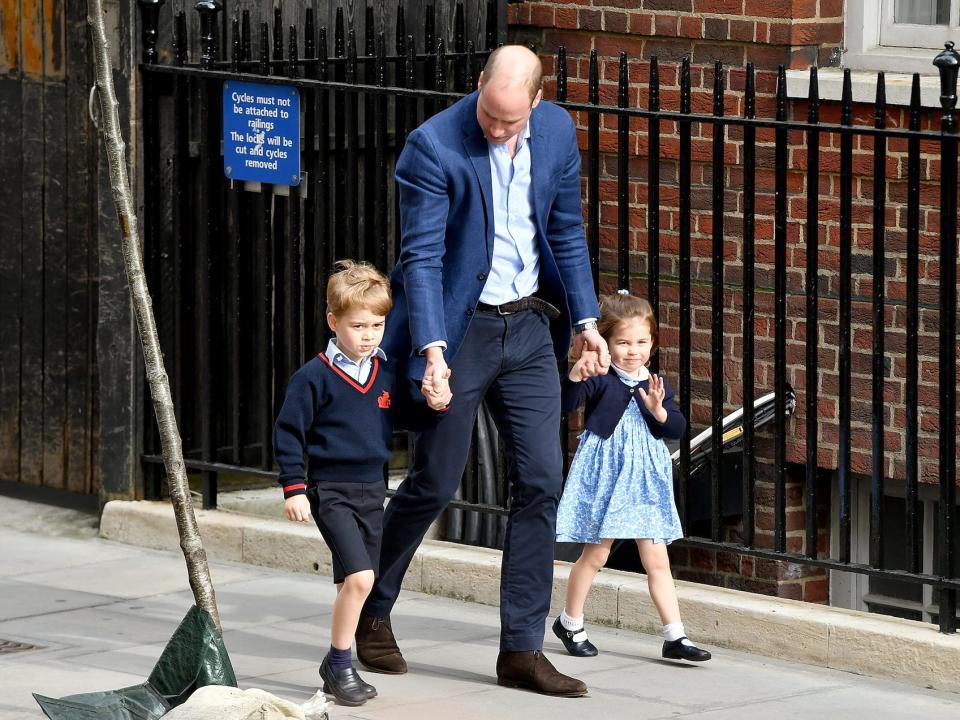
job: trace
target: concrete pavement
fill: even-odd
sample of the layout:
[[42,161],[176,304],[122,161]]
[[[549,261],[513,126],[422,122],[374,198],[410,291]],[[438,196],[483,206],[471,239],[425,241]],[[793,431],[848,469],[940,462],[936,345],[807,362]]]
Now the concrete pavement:
[[[544,698],[531,693],[497,687],[493,672],[497,654],[498,618],[497,608],[406,591],[394,611],[394,626],[412,671],[400,677],[363,674],[381,693],[361,708],[333,707],[330,718],[378,719],[439,717],[520,719],[681,718],[725,719],[829,717],[883,719],[960,717],[960,696],[719,648],[711,662],[695,667],[660,660],[659,637],[601,627],[591,628],[591,636],[602,652],[597,658],[579,659],[562,654],[559,642],[548,634],[545,650],[559,669],[582,678],[591,688],[589,697],[575,700]],[[0,498],[5,523],[0,532],[0,638],[38,647],[0,655],[0,719],[42,718],[30,692],[55,696],[121,687],[142,681],[192,601],[182,557],[176,553],[138,548],[93,537],[91,518],[22,501]],[[211,565],[228,648],[242,688],[260,687],[294,702],[304,702],[317,688],[316,668],[329,638],[329,621],[334,589],[328,578],[215,560]]]

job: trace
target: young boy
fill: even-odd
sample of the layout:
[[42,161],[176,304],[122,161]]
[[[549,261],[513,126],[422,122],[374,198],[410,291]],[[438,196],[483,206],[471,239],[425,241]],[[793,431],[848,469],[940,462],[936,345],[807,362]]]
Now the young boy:
[[[368,264],[342,260],[328,282],[326,320],[336,337],[329,341],[326,350],[306,363],[290,379],[274,431],[274,454],[280,468],[279,481],[284,490],[286,518],[304,523],[312,516],[332,554],[333,574],[338,592],[333,611],[330,648],[319,669],[324,689],[344,705],[359,706],[377,694],[376,689],[362,680],[353,667],[351,648],[361,609],[374,583],[379,564],[382,518],[385,495],[384,468],[389,459],[392,428],[391,396],[395,378],[379,345],[392,301],[388,279]],[[451,401],[449,389],[431,398],[430,407],[439,411]]]

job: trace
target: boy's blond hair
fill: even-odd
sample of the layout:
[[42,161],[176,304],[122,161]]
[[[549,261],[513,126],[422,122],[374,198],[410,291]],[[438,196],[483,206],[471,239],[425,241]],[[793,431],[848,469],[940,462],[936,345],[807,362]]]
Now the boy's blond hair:
[[364,308],[376,315],[386,316],[392,307],[392,296],[388,279],[372,265],[366,262],[358,262],[351,260],[340,260],[335,263],[336,272],[329,277],[327,287],[327,311],[338,317],[348,310],[355,308]]

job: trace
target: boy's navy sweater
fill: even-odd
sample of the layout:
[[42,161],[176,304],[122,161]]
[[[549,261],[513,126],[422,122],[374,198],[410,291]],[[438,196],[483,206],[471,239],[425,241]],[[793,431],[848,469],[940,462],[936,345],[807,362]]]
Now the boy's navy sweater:
[[605,439],[610,437],[627,408],[631,399],[635,400],[653,436],[659,439],[664,438],[677,439],[682,436],[686,425],[685,419],[676,406],[673,389],[662,375],[665,393],[662,405],[667,412],[667,420],[661,424],[647,409],[636,388],[641,388],[646,392],[649,387],[649,380],[643,380],[633,388],[629,387],[612,370],[606,374],[589,378],[580,382],[573,382],[565,373],[562,380],[561,403],[563,412],[570,412],[585,404],[585,428]]
[[[274,428],[274,454],[280,468],[279,480],[286,498],[307,492],[305,480],[314,483],[329,481],[352,482],[384,482],[383,470],[391,455],[393,374],[380,358],[374,358],[368,379],[362,386],[333,365],[329,358],[323,352],[309,361],[292,376],[287,386],[285,398]],[[305,468],[304,452],[308,459]]]

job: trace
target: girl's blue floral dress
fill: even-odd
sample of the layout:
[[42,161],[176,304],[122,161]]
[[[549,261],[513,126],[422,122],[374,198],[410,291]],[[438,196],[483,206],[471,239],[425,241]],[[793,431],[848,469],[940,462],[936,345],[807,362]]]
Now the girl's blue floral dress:
[[[571,465],[558,510],[556,537],[558,541],[596,544],[606,538],[650,538],[656,543],[669,543],[684,536],[673,497],[672,464],[669,451],[664,441],[652,436],[635,400],[632,399],[610,438],[604,439],[588,430],[580,436],[580,444]],[[631,379],[619,372],[622,380]]]

